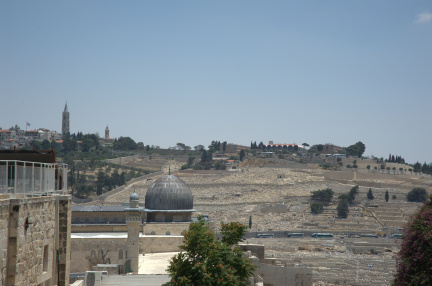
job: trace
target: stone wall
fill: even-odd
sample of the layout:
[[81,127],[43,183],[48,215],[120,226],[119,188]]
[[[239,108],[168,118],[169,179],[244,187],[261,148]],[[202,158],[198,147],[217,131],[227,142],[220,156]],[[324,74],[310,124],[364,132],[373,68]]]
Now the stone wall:
[[127,228],[126,224],[78,224],[80,225],[73,224],[72,227],[72,233],[82,233],[103,232],[127,232]]
[[0,241],[2,249],[0,255],[2,276],[1,281],[3,285],[58,285],[57,281],[60,281],[59,285],[68,285],[69,279],[69,257],[70,225],[70,196],[48,196],[33,198],[11,199],[2,200],[0,204],[1,226],[1,236]]
[[147,224],[143,226],[143,234],[148,235],[182,235],[183,231],[187,230],[189,227],[189,223],[147,223]]
[[1,270],[0,277],[0,285],[7,285],[6,280],[7,258],[8,239],[9,233],[9,205],[10,205],[9,200],[0,200],[0,272]]
[[283,265],[273,265],[262,263],[260,263],[255,271],[255,275],[258,275],[264,279],[264,285],[275,285],[298,286],[313,286],[312,275],[312,269],[307,268],[303,267],[286,267]]
[[163,236],[154,235],[148,236],[140,237],[140,253],[148,253],[169,252],[176,252],[180,251],[179,246],[183,244],[183,236]]
[[[105,238],[71,238],[71,255],[70,272],[72,273],[83,272],[92,269],[91,259],[95,265],[98,264],[115,264],[124,265],[127,257],[127,238],[125,237],[120,238],[109,237]],[[140,254],[148,253],[167,252],[173,252],[180,251],[179,247],[177,247],[183,243],[183,236],[164,236],[153,235],[151,236],[141,236],[139,239],[139,250]],[[105,261],[102,260],[103,257]]]
[[313,282],[312,277],[312,269],[304,267],[293,267],[289,264],[275,259],[264,259],[265,250],[263,245],[255,244],[240,244],[239,247],[244,251],[248,253],[249,258],[255,266],[254,276],[257,282],[263,282],[267,286],[276,285],[299,286],[312,286]]

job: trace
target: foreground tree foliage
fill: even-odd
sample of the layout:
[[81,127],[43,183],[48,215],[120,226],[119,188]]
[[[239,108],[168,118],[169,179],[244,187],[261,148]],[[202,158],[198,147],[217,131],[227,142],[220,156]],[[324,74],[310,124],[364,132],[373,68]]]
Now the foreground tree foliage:
[[396,262],[397,270],[393,284],[397,286],[408,285],[432,285],[432,274],[431,276],[432,263],[432,197],[430,197],[425,204],[421,207],[419,211],[412,216],[404,229],[403,239],[400,251],[396,257]]
[[222,240],[218,240],[216,236],[210,229],[207,223],[200,216],[197,222],[191,223],[189,229],[184,235],[184,245],[180,246],[183,251],[172,258],[168,270],[172,279],[166,285],[245,285],[248,278],[253,275],[254,266],[243,254],[239,247],[235,246],[242,238],[246,230],[246,226],[236,222],[221,225]]

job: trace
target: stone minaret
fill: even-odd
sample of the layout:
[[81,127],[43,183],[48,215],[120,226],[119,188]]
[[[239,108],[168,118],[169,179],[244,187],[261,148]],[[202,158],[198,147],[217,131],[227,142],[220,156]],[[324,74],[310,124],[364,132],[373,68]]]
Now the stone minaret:
[[64,110],[62,114],[62,135],[66,135],[70,133],[69,124],[69,114],[67,106],[67,102],[66,102]]
[[138,274],[139,262],[139,235],[141,223],[141,218],[140,213],[138,207],[139,200],[139,196],[134,192],[130,197],[130,207],[127,211],[126,221],[128,234],[127,243],[127,259],[131,261],[131,270],[133,274]]
[[105,139],[109,139],[110,138],[109,135],[109,129],[107,124],[105,131]]

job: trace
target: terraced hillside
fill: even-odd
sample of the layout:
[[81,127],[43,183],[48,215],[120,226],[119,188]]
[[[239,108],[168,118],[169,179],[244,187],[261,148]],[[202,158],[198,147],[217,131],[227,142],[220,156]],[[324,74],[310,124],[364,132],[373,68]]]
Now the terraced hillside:
[[[331,171],[318,168],[316,164],[307,165],[285,160],[279,160],[264,164],[260,161],[258,166],[251,164],[246,164],[238,169],[221,171],[204,171],[178,170],[183,163],[170,160],[171,172],[185,181],[194,195],[194,207],[198,214],[207,214],[217,227],[220,222],[237,221],[247,224],[252,217],[252,229],[247,241],[253,243],[257,242],[265,244],[267,253],[277,259],[290,263],[307,265],[314,269],[314,280],[317,285],[389,285],[394,265],[393,255],[397,252],[400,243],[380,236],[396,234],[420,204],[406,202],[405,195],[414,187],[424,187],[430,194],[432,190],[432,176],[421,176],[407,172],[400,174],[374,172],[365,168],[350,170]],[[146,190],[155,179],[169,172],[166,163],[163,172],[149,176],[144,180],[136,182],[121,192],[106,198],[104,204],[121,204],[128,201],[129,196],[135,189],[144,203]],[[310,213],[310,195],[312,191],[329,188],[335,192],[333,200],[319,216]],[[327,240],[319,240],[306,237],[294,240],[286,238],[264,239],[252,238],[258,233],[275,233],[280,236],[289,232],[303,232],[307,236],[314,232],[330,232],[335,234],[334,238]],[[337,218],[337,198],[340,194],[347,193],[354,185],[359,185],[359,192],[354,205],[349,207],[349,216],[345,219]],[[377,234],[381,238],[346,238],[349,233],[362,234]],[[369,201],[366,195],[370,188],[376,199]],[[389,202],[385,202],[384,195],[387,190],[391,196]],[[362,166],[368,163],[359,160],[357,165]]]

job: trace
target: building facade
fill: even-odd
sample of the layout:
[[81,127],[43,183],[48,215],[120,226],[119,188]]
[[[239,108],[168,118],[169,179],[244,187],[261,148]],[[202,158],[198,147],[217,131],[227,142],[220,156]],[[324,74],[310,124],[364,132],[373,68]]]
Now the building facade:
[[49,286],[54,285],[65,286],[69,284],[71,217],[71,198],[66,193],[66,185],[59,177],[67,175],[67,166],[49,163],[0,160],[0,274],[0,285],[10,286],[14,285],[21,286]]

